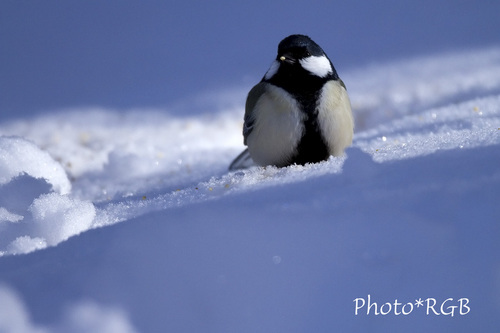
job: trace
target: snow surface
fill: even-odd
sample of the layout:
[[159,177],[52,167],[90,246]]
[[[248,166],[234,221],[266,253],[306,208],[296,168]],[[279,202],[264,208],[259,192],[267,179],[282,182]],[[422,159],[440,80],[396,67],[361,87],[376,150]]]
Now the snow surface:
[[59,323],[50,327],[45,327],[40,325],[32,324],[30,320],[29,315],[24,305],[16,294],[6,286],[0,285],[0,298],[2,301],[0,304],[0,332],[41,333],[58,332],[63,333],[67,332],[82,333],[100,332],[105,333],[132,333],[137,332],[130,323],[123,312],[119,309],[102,307],[90,301],[85,301],[72,305],[65,310],[66,314],[63,320]]
[[[167,110],[116,110],[92,108],[61,110],[27,119],[15,119],[0,125],[0,280],[0,332],[253,332],[464,331],[496,331],[500,325],[500,223],[500,167],[500,49],[494,47],[370,65],[343,73],[358,124],[353,145],[343,157],[317,164],[282,168],[267,167],[227,173],[228,164],[242,149],[242,106],[187,116],[174,115]],[[471,311],[467,315],[426,315],[424,309],[415,309],[409,316],[354,315],[354,299],[369,295],[381,304],[397,299],[404,303],[431,297],[439,300],[469,298]],[[243,101],[247,86],[238,93]]]
[[34,178],[43,179],[48,183],[52,185],[52,189],[61,194],[66,194],[70,192],[71,188],[70,182],[62,166],[51,158],[49,154],[39,149],[36,145],[21,138],[3,136],[0,142],[0,165],[3,169],[0,169],[0,185],[8,184],[14,178],[23,174],[26,174]]

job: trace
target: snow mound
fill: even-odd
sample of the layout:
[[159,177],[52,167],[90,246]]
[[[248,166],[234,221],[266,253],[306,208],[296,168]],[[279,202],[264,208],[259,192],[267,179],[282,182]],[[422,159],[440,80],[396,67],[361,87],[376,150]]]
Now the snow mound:
[[61,194],[68,194],[71,190],[71,184],[62,166],[53,159],[47,152],[43,151],[34,144],[20,137],[0,137],[0,185],[6,184],[19,175],[26,174],[38,179],[44,179],[51,185],[53,190]]
[[93,204],[70,196],[71,184],[63,167],[46,152],[27,140],[17,137],[8,137],[2,136],[0,142],[0,254],[14,254],[27,253],[53,245],[56,245],[72,236],[89,229],[95,216],[95,209]]
[[75,235],[90,228],[95,215],[95,209],[93,203],[70,198],[67,196],[62,196],[56,193],[45,194],[34,200],[30,207],[33,217],[33,221],[36,229],[35,236],[41,237],[46,240],[48,245],[54,245]]
[[[91,228],[97,211],[91,202],[77,199],[67,195],[63,195],[53,192],[48,192],[27,200],[32,200],[32,203],[26,207],[14,207],[10,209],[18,209],[17,212],[21,211],[23,215],[12,213],[4,207],[0,208],[0,228],[2,232],[0,239],[0,255],[5,254],[18,254],[27,253],[47,247],[56,245],[72,236],[76,235]],[[9,201],[0,200],[0,204],[12,205]],[[2,190],[0,187],[0,195]]]
[[[14,121],[0,128],[0,132],[24,136],[31,139],[44,148],[61,163],[73,182],[72,195],[95,202],[106,201],[148,191],[177,188],[184,184],[209,178],[213,175],[214,167],[222,170],[227,168],[227,161],[238,152],[242,144],[241,128],[242,124],[241,110],[224,110],[219,113],[194,117],[175,117],[166,110],[131,110],[123,111],[95,108],[81,108],[45,115],[36,119]],[[225,158],[221,160],[221,154],[225,154]]]
[[102,306],[92,301],[87,300],[71,304],[66,311],[66,314],[61,321],[50,326],[44,326],[33,323],[28,311],[19,296],[12,289],[5,285],[0,285],[0,319],[0,332],[9,333],[63,333],[67,332],[78,333],[113,333],[117,332],[124,333],[134,333],[136,330],[129,321],[126,314],[120,308],[106,306]]
[[462,103],[428,110],[418,114],[406,116],[357,134],[355,144],[364,151],[372,155],[375,161],[381,162],[404,159],[431,154],[439,150],[462,149],[500,144],[500,95],[483,98],[475,99]]
[[113,333],[117,332],[124,333],[133,333],[137,332],[130,322],[125,312],[118,308],[101,306],[95,302],[89,301],[83,301],[74,305],[68,310],[64,320],[54,332],[65,333],[63,332],[86,333],[92,333],[96,332],[105,333]]
[[3,302],[0,302],[0,332],[5,332],[12,333],[16,332],[33,333],[48,333],[48,331],[43,328],[32,325],[28,314],[24,304],[20,302],[16,294],[9,288],[3,285],[0,285],[0,298]]
[[43,249],[47,247],[47,243],[45,239],[37,237],[31,238],[33,237],[27,236],[22,236],[18,237],[10,243],[7,247],[7,254],[20,254],[29,253],[38,250]]
[[12,222],[14,223],[19,221],[23,219],[24,217],[20,215],[14,214],[10,212],[6,209],[4,207],[0,207],[0,222]]

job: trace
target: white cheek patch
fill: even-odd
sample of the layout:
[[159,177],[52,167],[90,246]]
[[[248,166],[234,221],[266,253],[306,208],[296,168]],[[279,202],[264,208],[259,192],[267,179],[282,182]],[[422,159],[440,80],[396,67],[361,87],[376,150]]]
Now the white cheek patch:
[[315,75],[319,77],[323,78],[327,76],[333,72],[332,68],[329,61],[327,57],[323,56],[310,56],[299,61],[303,68]]
[[276,59],[271,65],[269,69],[268,70],[265,75],[265,79],[268,80],[274,76],[278,70],[279,68],[280,64]]

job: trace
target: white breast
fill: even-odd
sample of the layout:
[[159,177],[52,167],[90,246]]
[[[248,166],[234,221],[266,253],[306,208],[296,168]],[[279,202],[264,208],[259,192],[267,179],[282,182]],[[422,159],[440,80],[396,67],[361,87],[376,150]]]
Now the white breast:
[[255,122],[253,130],[249,135],[247,139],[247,143],[248,149],[253,160],[260,165],[272,165],[281,166],[287,163],[302,136],[304,128],[303,123],[303,115],[299,107],[294,98],[283,89],[267,83],[265,92],[260,96],[253,110]]
[[323,87],[320,95],[320,99],[318,107],[318,122],[320,125],[322,133],[328,145],[330,154],[334,156],[338,156],[342,155],[345,148],[351,145],[353,136],[354,122],[349,98],[346,90],[342,86],[339,81],[328,81]]

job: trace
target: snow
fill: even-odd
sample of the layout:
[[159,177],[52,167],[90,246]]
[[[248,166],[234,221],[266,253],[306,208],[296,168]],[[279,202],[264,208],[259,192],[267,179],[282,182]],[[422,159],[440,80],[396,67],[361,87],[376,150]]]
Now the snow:
[[[245,94],[251,86],[228,87],[183,101],[183,109],[194,109],[186,115],[170,107],[123,109],[104,107],[76,107],[53,110],[28,117],[22,115],[0,122],[0,332],[356,332],[417,331],[496,332],[500,326],[500,227],[499,222],[500,167],[500,47],[490,46],[368,64],[338,71],[348,89],[356,119],[355,141],[343,157],[305,166],[253,168],[229,173],[227,167],[243,149],[241,132]],[[366,314],[366,308],[355,314],[355,299],[369,299],[381,310],[392,304],[389,314]],[[413,304],[410,314],[396,314],[396,302]],[[418,309],[416,301],[421,298],[425,305]],[[429,310],[433,298],[437,305]]]
[[[366,330],[383,331],[388,327],[466,331],[481,326],[487,332],[500,324],[495,314],[500,310],[500,264],[495,253],[499,253],[498,201],[500,144],[500,49],[439,55],[363,68],[366,77],[376,77],[380,70],[391,73],[386,90],[380,90],[377,82],[364,80],[357,70],[344,74],[359,123],[353,145],[342,158],[305,166],[255,168],[228,173],[229,162],[241,151],[242,108],[223,108],[215,113],[184,117],[170,114],[167,110],[131,110],[124,112],[100,108],[79,108],[8,122],[0,125],[2,155],[1,216],[1,249],[4,257],[0,262],[2,306],[11,312],[0,321],[4,332],[71,332],[226,331],[351,331]],[[438,315],[416,308],[403,319],[395,315],[354,314],[354,299],[369,297],[380,305],[397,300],[403,304],[433,297],[438,302],[468,298],[471,313]],[[451,84],[465,61],[478,58],[487,60],[467,73],[468,81],[482,84]],[[402,74],[416,65],[421,69],[410,84]],[[434,88],[435,95],[421,87],[422,81]],[[52,307],[42,305],[50,297]]]
[[117,332],[130,333],[136,332],[122,311],[115,308],[103,307],[89,301],[82,301],[72,305],[66,310],[66,314],[59,324],[50,327],[46,327],[31,323],[29,313],[17,294],[4,285],[0,285],[0,298],[2,301],[0,304],[0,332],[7,332],[38,333],[59,332],[90,333],[94,332],[111,333]]
[[[253,169],[243,172],[227,174],[227,165],[241,149],[241,116],[243,112],[241,108],[223,109],[217,113],[186,117],[173,116],[164,110],[131,110],[125,113],[101,108],[66,110],[32,119],[12,121],[3,126],[0,140],[2,155],[2,185],[17,179],[19,189],[23,182],[19,177],[39,179],[50,184],[52,188],[25,198],[30,204],[18,210],[9,210],[14,204],[8,198],[11,188],[0,188],[3,195],[2,220],[12,222],[25,221],[22,225],[4,223],[4,244],[0,250],[6,253],[25,253],[58,243],[89,229],[127,220],[150,212],[218,198],[225,195],[260,187],[300,181],[330,173],[341,173],[345,158],[333,159],[325,163],[303,167]],[[359,70],[345,74],[357,118],[357,131],[354,146],[371,156],[375,162],[387,162],[432,154],[440,150],[461,149],[498,145],[500,124],[498,118],[499,96],[491,93],[500,90],[500,49],[491,49],[448,54],[368,67],[362,70],[365,76],[359,76]],[[482,60],[466,72],[468,84],[447,84],[457,81],[456,72],[472,59]],[[381,72],[389,73],[386,90],[378,90],[378,82],[363,79],[379,77]],[[465,98],[481,91],[486,97]],[[412,84],[407,83],[404,75],[412,77]],[[392,110],[390,118],[382,109]],[[448,100],[459,101],[452,104]]]
[[3,207],[1,207],[0,210],[0,221],[5,222],[17,222],[23,219],[23,216],[11,213],[6,209]]
[[0,141],[0,185],[8,184],[14,178],[20,175],[25,174],[32,176],[34,178],[45,179],[48,183],[52,185],[52,189],[58,193],[65,194],[69,193],[71,189],[71,185],[61,164],[57,163],[48,153],[41,150],[34,144],[21,138],[3,136]]
[[35,235],[44,238],[49,245],[55,245],[62,241],[89,229],[95,216],[95,209],[92,203],[70,198],[66,196],[62,196],[55,193],[51,193],[42,195],[33,201],[29,209],[32,214],[35,227]]

